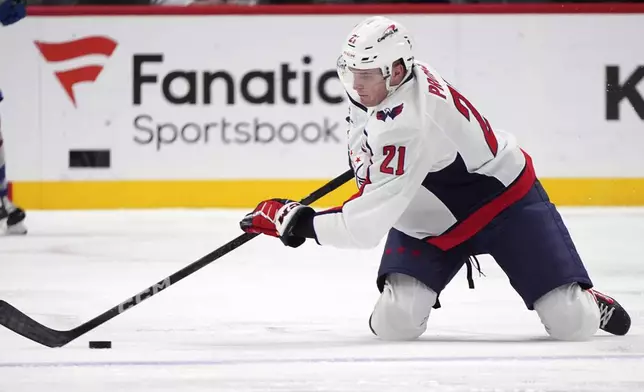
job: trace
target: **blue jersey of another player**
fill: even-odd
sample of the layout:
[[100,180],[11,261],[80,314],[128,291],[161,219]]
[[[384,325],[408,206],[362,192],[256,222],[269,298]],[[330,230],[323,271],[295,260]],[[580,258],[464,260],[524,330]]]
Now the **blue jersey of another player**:
[[[24,1],[20,0],[7,0],[0,3],[0,24],[3,26],[7,26],[15,23],[22,19],[26,16],[26,10]],[[2,92],[0,89],[0,102],[3,98]]]
[[0,22],[3,26],[7,26],[17,22],[22,19],[26,16],[26,9],[25,4],[23,0],[7,0],[0,3]]

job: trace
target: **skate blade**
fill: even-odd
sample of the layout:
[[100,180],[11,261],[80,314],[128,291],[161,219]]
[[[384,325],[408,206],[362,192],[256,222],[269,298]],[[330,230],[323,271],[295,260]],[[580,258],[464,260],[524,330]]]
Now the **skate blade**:
[[25,225],[21,222],[11,226],[7,226],[5,230],[5,234],[10,235],[26,235],[27,233],[27,229]]

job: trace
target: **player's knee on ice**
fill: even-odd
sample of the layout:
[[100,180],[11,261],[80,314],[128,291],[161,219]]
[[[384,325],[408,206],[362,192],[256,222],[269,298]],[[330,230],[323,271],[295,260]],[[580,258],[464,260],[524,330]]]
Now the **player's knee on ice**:
[[432,307],[437,299],[435,292],[413,277],[406,275],[395,273],[389,275],[386,279],[383,291],[375,307],[370,319],[370,325],[373,332],[379,337],[386,340],[410,340],[415,339],[424,333],[427,327],[427,320]]
[[544,295],[535,302],[534,308],[537,312],[549,335],[553,338],[559,340],[573,341],[588,340],[598,331],[600,320],[600,312],[595,300],[591,294],[581,288],[578,284],[574,283],[558,287]]

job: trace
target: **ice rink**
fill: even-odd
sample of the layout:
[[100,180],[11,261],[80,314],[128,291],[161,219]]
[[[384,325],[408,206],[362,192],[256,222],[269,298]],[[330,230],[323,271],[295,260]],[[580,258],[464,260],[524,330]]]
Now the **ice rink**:
[[[0,326],[0,392],[107,391],[112,392],[279,391],[644,391],[644,209],[568,209],[561,210],[597,288],[617,299],[631,314],[633,325],[627,337],[612,336],[600,331],[591,342],[558,342],[549,340],[536,314],[525,307],[491,257],[479,257],[485,277],[475,276],[476,290],[468,290],[464,268],[441,296],[442,308],[431,313],[428,330],[417,342],[381,342],[370,333],[367,322],[378,293],[374,283],[382,247],[366,251],[323,248],[310,242],[297,249],[286,248],[276,239],[259,237],[180,282],[60,349],[44,348]],[[107,310],[241,234],[237,224],[245,211],[197,210],[148,210],[144,211],[28,212],[28,237],[0,237],[0,297],[46,325],[58,329],[70,329]],[[89,350],[88,340],[112,340],[112,350]]]

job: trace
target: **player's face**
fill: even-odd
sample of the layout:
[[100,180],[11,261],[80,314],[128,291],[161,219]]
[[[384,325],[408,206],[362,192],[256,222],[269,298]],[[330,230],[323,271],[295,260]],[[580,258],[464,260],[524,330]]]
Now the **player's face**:
[[369,107],[375,106],[382,102],[387,97],[387,92],[385,80],[380,69],[379,68],[364,70],[349,68],[353,76],[353,88],[359,96],[362,104]]

